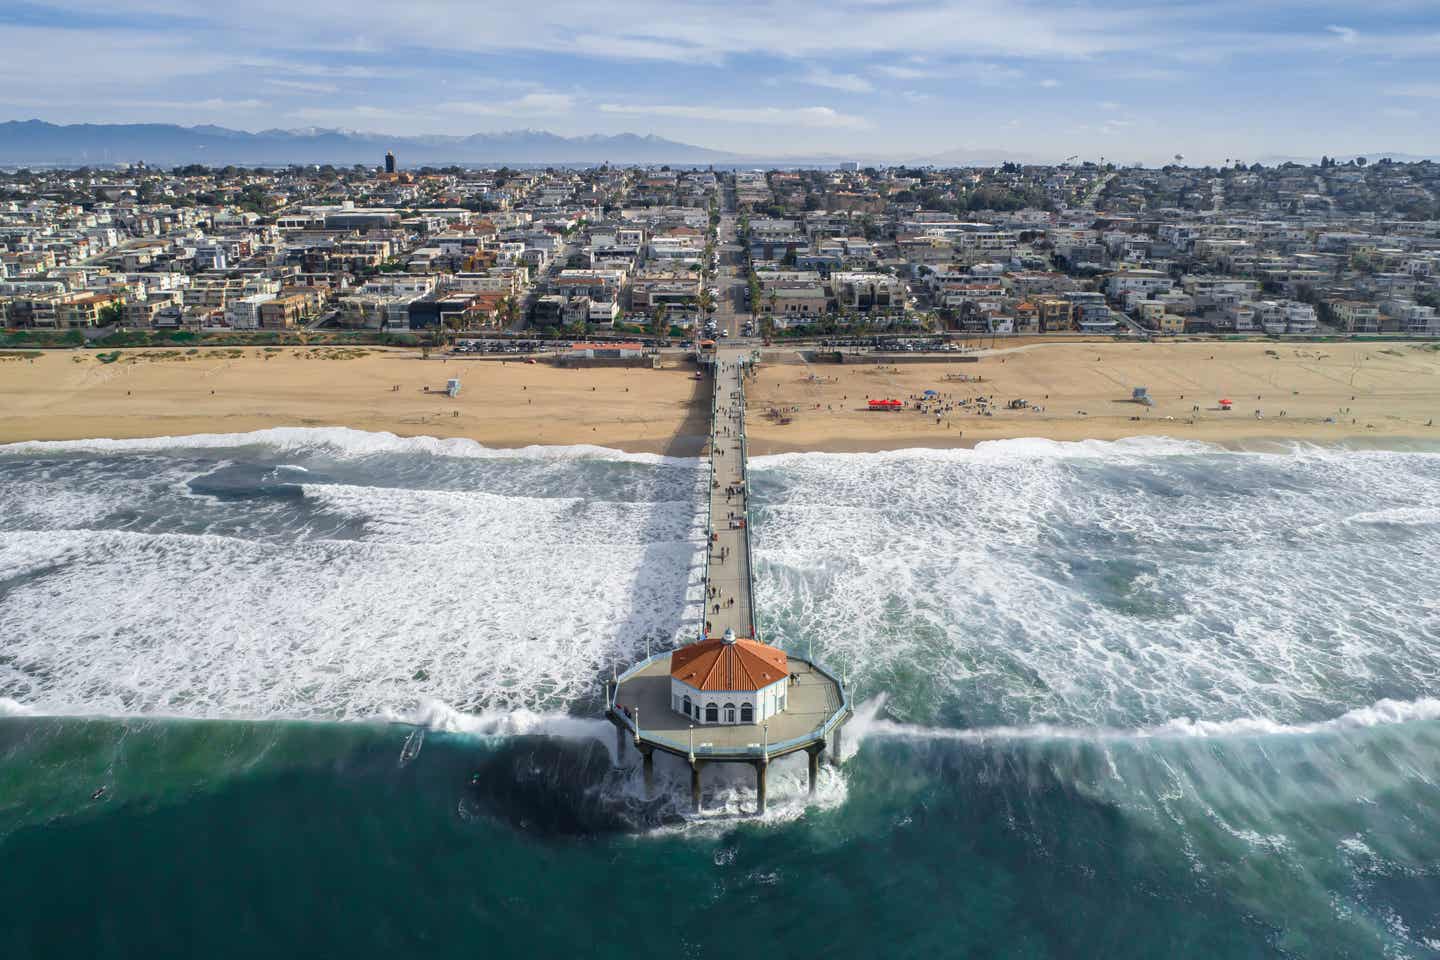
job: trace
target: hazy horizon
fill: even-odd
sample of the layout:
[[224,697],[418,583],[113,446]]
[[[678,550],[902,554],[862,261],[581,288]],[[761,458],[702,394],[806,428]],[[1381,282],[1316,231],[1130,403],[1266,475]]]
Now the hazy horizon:
[[[696,0],[631,2],[623,13],[568,1],[520,10],[486,10],[434,0],[406,5],[251,4],[202,10],[170,0],[140,0],[122,12],[92,0],[41,0],[0,12],[0,114],[59,123],[156,122],[256,130],[318,126],[408,136],[534,128],[565,135],[637,133],[740,154],[777,157],[821,154],[916,158],[969,149],[1157,164],[1178,153],[1197,165],[1237,158],[1391,151],[1415,155],[1440,154],[1440,89],[1432,67],[1440,46],[1440,14],[1421,2],[1219,3],[1132,3],[1102,9],[1056,0],[1003,5],[985,0],[854,0],[842,4],[747,2],[722,6]],[[84,53],[84,71],[53,70],[79,51]]]

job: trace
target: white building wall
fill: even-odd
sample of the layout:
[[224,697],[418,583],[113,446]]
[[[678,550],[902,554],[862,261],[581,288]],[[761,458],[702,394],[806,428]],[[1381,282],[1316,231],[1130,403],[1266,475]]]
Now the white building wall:
[[[743,723],[743,704],[751,704],[755,724],[769,719],[784,709],[788,702],[788,676],[758,691],[700,691],[672,677],[671,682],[672,711],[684,715],[684,698],[689,695],[694,711],[688,717],[698,725],[723,725],[727,724],[725,707],[732,704],[735,709],[735,724]],[[705,708],[712,703],[716,704],[718,720],[710,721],[705,720]]]

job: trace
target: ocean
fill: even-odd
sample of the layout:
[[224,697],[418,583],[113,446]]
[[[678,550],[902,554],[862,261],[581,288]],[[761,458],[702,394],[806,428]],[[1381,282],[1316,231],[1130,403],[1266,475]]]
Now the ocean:
[[752,461],[758,616],[769,640],[846,672],[857,704],[842,766],[823,768],[816,798],[806,795],[804,757],[775,764],[766,816],[756,819],[750,770],[706,769],[706,811],[690,815],[685,768],[660,761],[658,797],[645,799],[632,749],[619,767],[599,681],[615,666],[694,635],[701,614],[702,474],[698,462],[588,448],[487,449],[476,444],[334,430],[278,429],[243,435],[0,446],[0,956],[11,958],[234,956],[728,957],[748,948],[804,957],[1440,957],[1440,449],[1368,450],[1297,446],[1245,453],[1176,440],[984,443],[972,450],[770,456]]

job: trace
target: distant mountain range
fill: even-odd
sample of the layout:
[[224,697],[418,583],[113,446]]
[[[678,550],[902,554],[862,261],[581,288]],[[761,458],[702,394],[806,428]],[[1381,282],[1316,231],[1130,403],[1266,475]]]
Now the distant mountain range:
[[652,163],[701,164],[735,162],[735,155],[657,137],[629,134],[566,137],[544,131],[523,130],[456,136],[401,137],[335,129],[266,130],[255,133],[210,125],[189,127],[167,124],[53,124],[38,120],[0,122],[0,165],[71,165],[140,162],[158,165],[201,163],[210,165],[322,163],[379,165],[387,150],[395,153],[402,166],[461,164],[545,164]]
[[[764,155],[721,151],[649,135],[625,134],[566,137],[542,130],[518,130],[457,136],[392,136],[379,133],[327,128],[273,129],[251,132],[210,125],[188,127],[170,124],[54,124],[39,120],[0,122],[0,166],[81,166],[143,161],[154,166],[199,163],[210,165],[363,164],[377,167],[387,151],[393,151],[402,167],[426,165],[658,164],[774,167],[831,166],[848,159],[879,165],[900,163],[964,167],[995,166],[1007,161],[1023,163],[1057,163],[1058,158],[1000,149],[967,147],[924,156],[858,154]],[[1319,158],[1264,156],[1259,160],[1269,167],[1290,160],[1314,164]],[[1401,153],[1366,153],[1372,161],[1386,155],[1400,162],[1427,158]]]

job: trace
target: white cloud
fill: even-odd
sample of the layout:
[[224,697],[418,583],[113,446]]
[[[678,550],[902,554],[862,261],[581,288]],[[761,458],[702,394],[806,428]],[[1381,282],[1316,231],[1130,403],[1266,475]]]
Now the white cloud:
[[1386,107],[1381,112],[1386,116],[1395,119],[1402,119],[1406,120],[1417,119],[1422,115],[1420,111],[1412,108]]
[[[352,129],[374,129],[373,125],[381,123],[394,124],[404,124],[413,118],[415,112],[402,108],[389,108],[366,105],[354,105],[339,107],[302,107],[289,112],[288,116],[302,122],[319,126]],[[383,132],[403,132],[400,128]]]
[[1122,109],[1122,105],[1113,101],[1102,101],[1098,103],[1099,109],[1109,112],[1117,112]]
[[821,66],[811,67],[800,79],[800,83],[855,93],[864,93],[872,91],[874,87],[871,82],[855,74],[837,73]]
[[248,99],[232,100],[221,98],[208,98],[196,100],[138,100],[121,103],[113,101],[110,105],[143,109],[160,109],[193,112],[217,112],[238,110],[245,111],[257,110],[268,106],[267,101],[252,98]]
[[607,103],[599,106],[600,113],[689,119],[731,124],[750,124],[823,128],[864,128],[869,124],[864,118],[841,113],[829,107],[819,106],[791,108],[771,107],[714,107],[699,105],[648,105]]
[[[1269,0],[1265,3],[1095,3],[1091,0],[840,0],[742,0],[628,0],[618,8],[574,0],[527,5],[424,0],[385,4],[374,0],[264,0],[196,6],[192,0],[125,0],[132,24],[122,29],[87,27],[115,16],[115,0],[37,0],[50,24],[70,20],[74,27],[6,25],[0,32],[0,100],[13,117],[25,103],[46,119],[61,121],[163,121],[269,125],[305,106],[313,123],[419,133],[529,125],[570,133],[602,132],[624,126],[690,139],[730,148],[853,150],[858,129],[877,128],[900,150],[941,134],[915,119],[926,96],[939,113],[978,110],[995,127],[1053,103],[1060,91],[1094,102],[1146,84],[1167,84],[1169,120],[1249,154],[1331,150],[1334,137],[1359,138],[1374,107],[1355,95],[1326,97],[1324,89],[1382,89],[1399,109],[1440,101],[1440,86],[1426,70],[1440,52],[1440,23],[1424,16],[1438,0],[1324,0]],[[1235,85],[1265,90],[1290,111],[1291,124],[1226,124]],[[1127,108],[1093,112],[1090,146],[1144,143],[1159,134],[1142,118],[1129,133],[1099,134],[1105,118],[1131,121]],[[840,107],[781,107],[780,91],[763,86],[765,76],[794,77],[779,89],[812,90],[800,102],[840,103]],[[1392,148],[1430,154],[1437,149],[1434,128],[1420,121]],[[1028,121],[1006,137],[1017,148],[1035,148],[1041,125]],[[869,88],[886,91],[895,111],[849,105]],[[583,108],[643,98],[672,101],[655,107],[621,106],[604,113]],[[634,60],[663,64],[649,77]],[[253,104],[274,99],[273,118]],[[1228,84],[1205,84],[1204,75],[1229,77]]]
[[453,112],[481,116],[551,116],[568,113],[574,108],[575,98],[569,94],[549,92],[532,92],[510,101],[494,101],[482,99],[471,101],[448,102],[438,105],[436,109],[441,112]]
[[284,90],[313,93],[334,93],[338,91],[337,86],[331,83],[314,81],[289,80],[274,78],[266,78],[264,84]]
[[873,68],[875,72],[896,79],[929,79],[937,76],[932,69],[890,64],[883,64]]
[[567,114],[573,110],[575,98],[568,94],[536,91],[506,102],[481,99],[409,105],[384,105],[308,106],[295,109],[286,114],[292,119],[312,125],[370,130],[387,133],[420,133],[441,131],[453,134],[469,118],[481,117],[530,118],[553,118]]
[[1388,88],[1384,91],[1386,95],[1394,97],[1406,97],[1417,98],[1440,99],[1440,83],[1415,83],[1393,86]]
[[989,87],[999,87],[1016,83],[1024,77],[1024,72],[1015,67],[984,61],[966,61],[946,64],[929,64],[920,66],[889,64],[879,65],[873,68],[875,73],[898,80],[954,80],[967,81]]
[[[353,0],[257,0],[199,8],[187,0],[130,0],[126,12],[183,17],[189,40],[213,32],[216,44],[233,43],[240,49],[281,47],[353,52],[411,48],[465,51],[542,51],[620,59],[710,63],[746,53],[820,61],[887,53],[903,56],[950,53],[958,36],[978,56],[1037,57],[1085,57],[1144,45],[1150,10],[1096,9],[1067,0],[1060,4],[1021,0],[930,0],[926,2],[854,2],[838,10],[830,0],[757,0],[723,5],[704,0],[629,0],[620,8],[583,0],[553,0],[544,4],[482,4],[419,0],[404,4],[368,3],[358,10]],[[114,15],[114,0],[56,0],[75,15]]]
[[300,60],[280,59],[265,57],[245,57],[237,64],[245,69],[271,71],[290,75],[342,79],[363,79],[399,78],[407,75],[407,71],[390,68],[381,68],[352,64],[324,64]]
[[5,26],[0,32],[0,84],[12,84],[22,87],[43,87],[48,94],[58,90],[81,89],[91,93],[112,92],[117,88],[134,88],[140,80],[149,83],[208,75],[237,63],[235,58],[223,52],[211,52],[187,46],[179,36],[122,31]]

